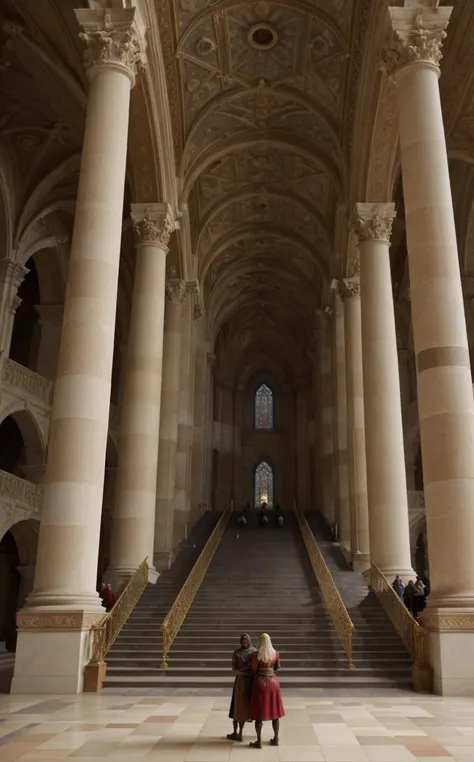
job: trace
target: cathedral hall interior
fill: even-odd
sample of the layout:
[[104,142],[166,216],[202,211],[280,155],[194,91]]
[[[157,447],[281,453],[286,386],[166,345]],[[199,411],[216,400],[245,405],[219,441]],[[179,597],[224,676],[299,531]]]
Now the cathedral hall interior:
[[0,0],[0,759],[4,762],[99,762],[474,762],[474,127],[474,0]]

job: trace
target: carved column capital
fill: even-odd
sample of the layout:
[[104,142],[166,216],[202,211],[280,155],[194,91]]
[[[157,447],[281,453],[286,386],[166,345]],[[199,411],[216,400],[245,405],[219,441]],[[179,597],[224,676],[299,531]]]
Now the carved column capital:
[[178,223],[174,219],[169,204],[165,203],[158,204],[131,204],[131,217],[135,233],[136,241],[136,246],[154,244],[167,252],[169,240],[172,232],[178,228]]
[[415,64],[421,64],[434,69],[439,76],[439,65],[442,58],[442,46],[453,7],[438,7],[438,2],[432,2],[432,7],[408,4],[404,7],[389,7],[390,18],[393,30],[393,37],[382,53],[381,60],[381,66],[391,77],[403,68]]
[[165,286],[167,299],[171,302],[177,304],[182,305],[186,292],[186,284],[184,280],[176,279],[168,279]]
[[25,266],[18,262],[8,258],[2,258],[0,261],[0,282],[9,283],[17,289],[21,284],[29,271]]
[[135,13],[135,8],[110,8],[103,10],[81,9],[75,10],[77,20],[84,31],[79,34],[86,46],[84,57],[84,63],[89,79],[102,67],[111,66],[119,69],[130,78],[133,87],[137,74],[146,65],[146,57],[144,52],[141,48],[138,36],[133,26]]
[[380,241],[389,244],[392,230],[393,221],[396,215],[395,206],[392,202],[390,203],[357,203],[353,215],[353,222],[354,230],[360,243],[368,241]]
[[343,279],[341,283],[341,292],[344,299],[355,297],[360,297],[360,280],[359,276],[354,276],[354,277]]

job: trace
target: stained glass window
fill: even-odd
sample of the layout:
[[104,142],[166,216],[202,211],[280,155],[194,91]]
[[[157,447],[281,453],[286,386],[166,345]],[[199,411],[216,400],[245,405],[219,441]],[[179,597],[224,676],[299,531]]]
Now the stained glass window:
[[260,507],[263,502],[267,503],[269,507],[273,507],[273,469],[266,461],[262,461],[255,470],[254,499],[256,507]]
[[270,388],[266,384],[262,384],[257,390],[255,394],[255,429],[273,429],[273,394]]

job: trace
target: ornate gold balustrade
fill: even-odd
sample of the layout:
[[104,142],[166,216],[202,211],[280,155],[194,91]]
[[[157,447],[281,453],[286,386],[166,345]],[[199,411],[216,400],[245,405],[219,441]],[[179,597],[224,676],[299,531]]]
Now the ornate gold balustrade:
[[92,626],[91,631],[92,642],[91,647],[92,655],[90,661],[85,670],[84,681],[84,692],[99,692],[102,688],[106,673],[106,656],[138,602],[148,582],[149,566],[146,558],[136,571],[124,589],[111,610],[97,624]]
[[432,692],[432,670],[429,662],[428,639],[428,631],[412,616],[383,573],[376,565],[372,563],[370,573],[370,585],[407,650],[413,658],[412,678],[414,691],[423,692]]
[[220,518],[176,599],[161,626],[162,640],[162,659],[161,668],[166,669],[168,665],[168,654],[171,647],[200,587],[228,524],[232,511],[228,509]]
[[333,578],[304,515],[295,507],[295,512],[301,533],[311,564],[319,585],[322,597],[333,624],[334,628],[345,651],[347,656],[349,668],[353,669],[353,635],[355,628],[338,590]]

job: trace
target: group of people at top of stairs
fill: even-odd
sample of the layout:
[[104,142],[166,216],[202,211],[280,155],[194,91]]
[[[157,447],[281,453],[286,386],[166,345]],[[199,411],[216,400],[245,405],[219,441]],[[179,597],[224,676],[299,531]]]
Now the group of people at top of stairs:
[[[259,510],[259,520],[260,526],[264,527],[269,524],[269,511],[267,502],[263,502]],[[247,525],[247,519],[246,514],[250,513],[250,505],[248,502],[243,512],[238,516],[238,524],[241,529]],[[281,508],[279,504],[276,504],[274,512],[275,519],[277,526],[282,527],[284,526],[284,520]]]
[[280,668],[280,654],[274,648],[268,634],[264,633],[260,636],[257,649],[253,647],[249,635],[245,633],[240,638],[240,648],[233,653],[232,662],[232,669],[236,673],[229,715],[233,722],[233,732],[227,735],[228,740],[241,742],[243,738],[243,729],[246,722],[255,722],[257,740],[249,744],[251,748],[262,749],[262,734],[263,722],[271,720],[274,735],[269,744],[279,746],[279,721],[285,714],[282,701],[280,686],[276,673]]
[[416,581],[410,580],[406,585],[398,574],[392,583],[392,587],[406,607],[416,619],[426,606],[427,598],[430,592],[430,583],[428,578],[416,577]]

